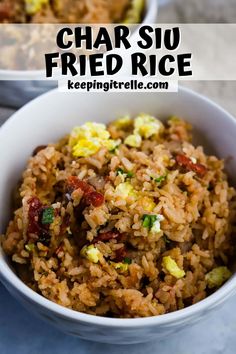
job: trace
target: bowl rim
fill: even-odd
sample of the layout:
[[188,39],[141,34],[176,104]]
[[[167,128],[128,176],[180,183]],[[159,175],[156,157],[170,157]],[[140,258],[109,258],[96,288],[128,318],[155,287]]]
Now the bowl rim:
[[[0,69],[0,79],[2,75],[4,77],[0,80],[17,80],[30,80],[37,80],[50,81],[46,79],[42,79],[43,76],[44,78],[45,71],[43,70],[8,70]],[[150,24],[153,24],[153,18],[157,18],[158,10],[159,0],[146,0],[146,10],[145,15],[142,22],[138,25]]]
[[[236,273],[221,287],[212,294],[197,303],[183,309],[169,313],[150,317],[130,318],[111,318],[92,315],[69,309],[51,301],[34,291],[25,284],[20,279],[13,271],[6,261],[4,253],[0,244],[0,278],[2,282],[7,288],[9,283],[11,287],[25,297],[31,302],[35,303],[59,316],[68,320],[78,321],[82,323],[97,325],[105,327],[122,328],[139,328],[137,327],[164,325],[177,322],[183,322],[187,317],[192,317],[198,313],[205,311],[216,306],[230,296],[236,289]],[[208,98],[188,88],[179,86],[179,91],[208,105],[217,110],[224,115],[224,119],[227,119],[236,125],[236,119],[222,107]],[[45,98],[57,94],[58,88],[47,92],[34,99],[17,111],[4,123],[0,129],[0,139],[6,127],[13,124],[18,117],[19,112],[24,112],[24,110],[33,107],[35,103],[43,103]]]

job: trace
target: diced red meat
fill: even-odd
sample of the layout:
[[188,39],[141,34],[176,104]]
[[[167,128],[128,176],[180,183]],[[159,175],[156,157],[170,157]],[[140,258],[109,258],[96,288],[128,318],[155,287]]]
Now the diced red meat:
[[126,246],[122,247],[117,250],[116,249],[115,262],[122,262],[127,255],[127,251],[125,247]]
[[102,205],[104,202],[104,197],[101,193],[94,191],[92,192],[88,192],[90,193],[85,194],[85,201],[87,205],[88,205],[92,204],[94,207],[98,207]]
[[9,20],[11,18],[12,14],[12,12],[10,4],[9,4],[5,2],[1,3],[0,4],[0,20],[1,22],[5,20]]
[[42,225],[41,220],[41,219],[43,211],[46,207],[46,206],[42,204],[40,200],[35,196],[31,197],[28,201],[29,207],[28,216],[29,220],[28,225],[27,234],[30,239],[34,239],[35,239],[35,236],[32,238],[32,236],[30,235],[36,235],[37,239],[37,241],[41,242],[47,246],[50,242],[49,224]]
[[94,237],[93,243],[95,243],[99,241],[105,242],[110,240],[113,239],[120,239],[122,236],[122,234],[117,231],[107,231],[109,232],[100,233],[95,239]]
[[38,235],[40,231],[39,219],[41,212],[43,206],[40,200],[36,197],[33,197],[28,200],[29,208],[28,215],[29,219],[28,228],[28,233],[30,233]]
[[199,177],[204,177],[207,172],[207,168],[203,165],[199,163],[194,163],[190,158],[183,154],[177,154],[176,157],[176,161],[178,165],[184,168],[188,171],[192,171],[196,173]]
[[87,183],[79,179],[78,177],[74,176],[69,176],[67,180],[67,190],[69,194],[74,193],[72,192],[78,189],[81,189],[85,194],[90,192],[94,191],[94,188]]
[[96,207],[97,207],[101,206],[104,202],[104,197],[101,193],[97,192],[96,191],[94,187],[84,181],[80,180],[78,177],[74,176],[70,176],[67,181],[67,193],[72,194],[75,190],[80,189],[84,192],[83,198],[83,202],[84,201],[86,205],[90,205],[90,204]]
[[195,173],[196,171],[196,174],[200,177],[204,177],[207,172],[207,168],[203,165],[198,163],[196,163],[192,168]]

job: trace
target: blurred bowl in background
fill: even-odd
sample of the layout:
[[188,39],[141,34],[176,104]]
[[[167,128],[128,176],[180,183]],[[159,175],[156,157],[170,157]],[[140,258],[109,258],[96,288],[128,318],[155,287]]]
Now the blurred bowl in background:
[[[41,94],[57,86],[57,81],[49,80],[40,80],[40,76],[41,77],[45,76],[44,71],[36,71],[38,70],[30,71],[4,70],[0,70],[0,105],[16,108],[20,107],[29,101]],[[159,0],[146,0],[146,9],[142,24],[153,24],[157,21],[158,6]]]

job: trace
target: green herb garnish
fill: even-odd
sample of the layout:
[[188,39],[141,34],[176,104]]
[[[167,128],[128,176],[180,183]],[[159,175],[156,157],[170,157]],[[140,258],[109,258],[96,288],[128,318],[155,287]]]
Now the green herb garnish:
[[165,175],[163,175],[156,178],[151,176],[151,178],[150,176],[151,180],[153,180],[157,183],[161,183],[162,182],[167,178],[167,174]]
[[132,259],[128,257],[125,257],[123,261],[123,263],[127,264],[131,264],[132,263]]
[[153,226],[155,222],[156,220],[157,222],[157,215],[154,215],[144,214],[142,218],[143,221],[142,226],[146,228],[151,229]]
[[162,175],[164,176],[161,176],[157,178],[154,179],[155,182],[160,183],[164,181],[166,179],[167,175]]
[[48,207],[43,210],[42,218],[41,222],[43,223],[41,224],[51,224],[54,220],[54,209],[52,207]]
[[114,148],[108,151],[111,153],[116,153],[117,150],[119,146],[118,145],[114,147]]
[[134,175],[134,173],[130,171],[127,172],[127,177],[130,178],[132,178]]
[[127,171],[127,172],[125,171],[121,168],[117,168],[116,173],[118,175],[123,175],[128,178],[132,178],[134,175],[135,174],[131,171]]
[[31,243],[32,244],[27,244],[26,243],[25,248],[28,252],[32,252],[34,250],[35,246],[35,245]]
[[125,171],[121,168],[117,168],[116,172],[118,176],[120,174],[121,175],[125,174]]

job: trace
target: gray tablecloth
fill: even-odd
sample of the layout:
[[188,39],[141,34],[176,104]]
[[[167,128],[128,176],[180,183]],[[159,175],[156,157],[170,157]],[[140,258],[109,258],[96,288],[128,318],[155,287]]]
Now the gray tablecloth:
[[14,300],[11,297],[7,291],[0,285],[0,353],[3,354],[234,354],[236,350],[236,312],[236,296],[229,301],[217,311],[202,322],[161,341],[128,346],[100,344],[81,340],[64,334],[34,317],[31,315]]

